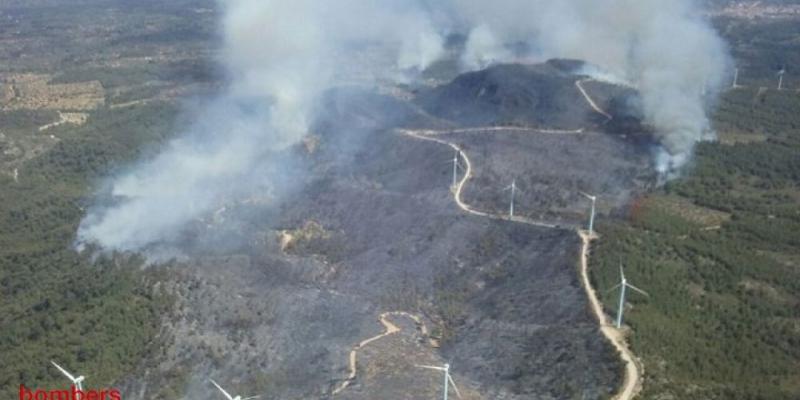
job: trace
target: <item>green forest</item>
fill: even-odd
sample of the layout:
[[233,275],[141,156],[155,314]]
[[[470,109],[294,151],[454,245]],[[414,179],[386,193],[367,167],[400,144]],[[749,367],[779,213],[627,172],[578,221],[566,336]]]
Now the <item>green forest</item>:
[[627,279],[650,294],[650,298],[630,293],[625,321],[632,329],[631,346],[645,364],[644,399],[800,399],[800,208],[800,96],[797,92],[743,88],[724,93],[713,121],[721,141],[699,144],[693,164],[682,177],[666,184],[661,190],[634,201],[626,220],[606,221],[599,226],[601,239],[596,242],[591,260],[592,277],[609,314],[616,315],[617,292],[608,292],[619,280],[619,262],[624,265]]
[[[51,74],[50,84],[99,81],[105,91],[107,105],[147,99],[146,105],[119,108],[103,107],[90,112],[87,125],[64,124],[41,133],[38,128],[59,119],[56,110],[0,110],[0,339],[0,399],[17,398],[20,383],[32,388],[66,388],[69,382],[49,363],[54,360],[74,373],[86,375],[86,387],[101,388],[120,384],[119,379],[130,374],[152,351],[160,348],[158,329],[171,304],[171,299],[153,292],[153,282],[165,279],[167,267],[142,269],[143,260],[128,254],[79,254],[74,249],[76,228],[93,200],[93,191],[104,186],[104,180],[155,149],[174,132],[179,110],[175,102],[157,101],[164,90],[200,83],[219,78],[211,58],[215,14],[192,12],[215,4],[205,0],[149,1],[118,1],[96,0],[69,2],[57,0],[2,1],[0,30],[5,45],[0,46],[0,75],[18,72]],[[14,181],[12,171],[18,167],[18,180]]]
[[[149,106],[112,110],[102,109],[93,113],[88,124],[81,127],[60,127],[52,131],[61,140],[44,155],[32,159],[20,168],[18,182],[5,175],[0,176],[0,344],[0,397],[16,398],[20,383],[33,388],[67,387],[68,383],[49,363],[53,359],[73,372],[85,375],[91,387],[108,387],[120,377],[131,371],[156,342],[159,319],[169,305],[169,299],[151,293],[152,281],[159,278],[159,269],[141,270],[142,260],[126,255],[101,255],[93,260],[72,250],[77,226],[83,214],[82,208],[101,177],[141,155],[146,143],[156,143],[165,139],[171,130],[176,111],[172,105],[154,103]],[[14,118],[3,120],[4,128],[13,128]]]

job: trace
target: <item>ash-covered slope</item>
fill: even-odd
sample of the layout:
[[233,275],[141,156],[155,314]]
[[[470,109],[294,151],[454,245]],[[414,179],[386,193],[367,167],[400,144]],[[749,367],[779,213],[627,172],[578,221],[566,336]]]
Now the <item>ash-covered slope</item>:
[[461,195],[464,200],[478,209],[499,214],[508,213],[510,193],[504,189],[514,181],[519,189],[515,194],[515,215],[568,227],[581,227],[586,223],[588,201],[580,192],[592,193],[601,197],[598,205],[601,213],[605,214],[614,210],[621,210],[656,178],[650,167],[651,161],[647,146],[643,146],[630,136],[612,135],[593,130],[576,133],[548,133],[507,129],[503,130],[466,132],[446,134],[438,137],[459,145],[477,168]]
[[517,64],[499,65],[480,71],[463,74],[451,82],[420,94],[416,101],[421,107],[434,116],[456,122],[463,126],[518,125],[560,129],[578,129],[586,125],[586,121],[602,121],[586,103],[574,85],[577,76],[569,72],[580,64],[560,61],[534,65],[523,65]]
[[[344,157],[338,149],[318,156],[327,167],[309,191],[283,210],[283,226],[293,227],[316,221],[332,234],[305,247],[299,253],[328,260],[335,271],[327,284],[338,292],[356,295],[366,303],[376,305],[376,311],[406,310],[428,316],[435,331],[444,336],[438,362],[453,361],[455,376],[463,387],[484,399],[567,398],[584,395],[596,399],[609,394],[616,385],[617,359],[598,333],[574,268],[579,244],[574,233],[469,215],[458,209],[448,188],[450,167],[440,161],[452,156],[450,147],[385,130],[362,135],[363,147]],[[397,365],[381,364],[382,356],[369,349],[362,361],[362,370],[371,380],[358,382],[339,397],[351,399],[374,399],[379,392],[385,399],[417,398],[419,388],[401,383],[421,381],[427,376],[414,369],[412,359]],[[389,344],[375,343],[374,348],[398,352],[404,349],[383,348]],[[336,140],[323,133],[322,143]]]
[[[413,365],[454,362],[454,376],[468,395],[464,399],[602,399],[612,394],[619,381],[619,363],[610,345],[601,337],[577,276],[578,240],[574,232],[469,214],[457,207],[450,189],[452,147],[404,134],[394,128],[441,129],[446,126],[495,123],[491,120],[452,119],[421,112],[418,105],[360,90],[342,89],[330,92],[319,106],[324,112],[304,144],[296,149],[304,154],[301,165],[310,171],[301,190],[279,206],[248,201],[221,208],[205,230],[235,225],[238,236],[251,239],[229,254],[202,254],[169,286],[180,307],[165,325],[166,355],[150,364],[151,376],[134,378],[132,399],[150,399],[177,374],[193,399],[210,399],[205,376],[230,381],[245,393],[266,393],[275,398],[327,398],[349,375],[349,355],[359,342],[382,333],[379,315],[399,310],[420,316],[430,329],[427,335],[417,331],[406,317],[393,320],[405,330],[359,349],[357,377],[335,397],[354,400],[428,398],[437,393],[439,382]],[[600,175],[635,167],[636,156],[646,155],[646,150],[606,138],[599,130],[545,137],[539,132],[491,130],[465,134],[441,134],[436,137],[461,144],[472,161],[474,178],[467,183],[463,199],[479,209],[502,213],[502,200],[494,194],[516,176],[529,193],[519,199],[521,213],[573,214],[567,223],[581,220],[581,205],[574,192],[586,182],[620,186],[619,190],[633,190],[633,178],[599,180]],[[502,106],[504,96],[524,95],[539,102],[538,110],[548,110],[548,96],[561,96],[545,120],[561,129],[568,122],[576,129],[595,124],[588,106],[574,86],[575,80],[551,65],[500,67],[509,91],[494,92]],[[535,116],[520,105],[492,108],[528,125]],[[600,168],[587,168],[587,158],[608,157]],[[420,99],[459,86],[455,83],[420,95]],[[557,167],[542,172],[550,157],[560,157]],[[558,211],[560,198],[575,201]],[[542,73],[544,92],[534,89]],[[429,338],[439,338],[441,347],[430,346]],[[585,114],[571,121],[570,110]],[[148,390],[135,383],[149,381]]]

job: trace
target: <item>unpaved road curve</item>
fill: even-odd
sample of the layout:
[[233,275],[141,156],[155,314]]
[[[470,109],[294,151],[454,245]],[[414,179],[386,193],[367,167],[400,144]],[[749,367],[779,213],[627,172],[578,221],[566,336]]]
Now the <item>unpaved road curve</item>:
[[591,287],[588,270],[588,258],[591,241],[598,238],[586,231],[580,230],[578,233],[582,241],[582,245],[580,257],[580,269],[581,279],[591,306],[593,313],[598,321],[602,333],[612,344],[617,350],[625,363],[625,375],[622,387],[614,399],[619,400],[628,400],[632,399],[637,395],[641,388],[642,366],[637,362],[635,357],[629,348],[622,332],[609,324],[600,302],[592,285]]
[[[399,132],[414,138],[418,139],[431,141],[450,146],[459,153],[465,164],[465,173],[454,189],[454,197],[457,204],[464,211],[474,215],[495,219],[505,220],[509,220],[547,228],[558,228],[556,225],[549,223],[516,216],[512,217],[505,215],[500,215],[478,210],[470,206],[463,201],[462,196],[463,189],[465,185],[472,177],[472,165],[470,159],[460,146],[454,143],[434,137],[428,136],[432,131],[428,130],[399,130]],[[490,128],[473,128],[482,130]],[[504,128],[494,130],[504,130]]]
[[388,316],[403,316],[413,320],[415,324],[420,329],[422,336],[427,336],[427,328],[420,317],[406,312],[394,311],[396,312],[385,312],[379,315],[379,321],[384,327],[384,332],[380,334],[364,340],[353,347],[349,354],[349,374],[341,384],[337,388],[332,391],[332,395],[336,395],[348,387],[355,379],[357,375],[357,355],[359,350],[373,342],[383,338],[397,333],[401,331],[399,327],[388,320]]
[[[580,272],[582,284],[587,294],[593,313],[598,321],[602,333],[617,350],[625,364],[625,374],[623,384],[619,391],[612,399],[616,400],[631,400],[640,392],[642,384],[642,367],[629,348],[623,333],[607,322],[603,309],[589,278],[588,267],[589,248],[592,240],[598,238],[582,230],[576,230],[582,241],[580,260]],[[465,174],[454,189],[454,198],[458,206],[463,210],[471,214],[496,219],[509,220],[547,228],[559,228],[555,225],[519,217],[510,217],[477,210],[465,203],[461,196],[465,185],[472,176],[472,165],[467,155],[459,145],[433,136],[450,133],[460,133],[498,131],[520,131],[550,133],[582,133],[584,129],[573,131],[552,131],[518,127],[484,127],[448,130],[399,130],[399,132],[414,138],[431,141],[449,146],[458,152],[465,163]],[[610,121],[613,117],[597,105],[581,84],[584,80],[575,82],[576,86],[591,107]]]
[[612,121],[613,117],[600,107],[596,103],[591,97],[582,85],[585,82],[589,82],[594,80],[592,79],[584,79],[575,81],[575,85],[589,105],[594,111],[606,117],[608,121]]

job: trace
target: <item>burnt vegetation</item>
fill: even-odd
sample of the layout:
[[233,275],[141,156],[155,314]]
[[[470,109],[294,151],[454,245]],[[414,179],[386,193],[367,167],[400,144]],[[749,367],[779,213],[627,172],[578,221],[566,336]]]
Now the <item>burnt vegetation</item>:
[[543,128],[580,129],[592,112],[573,85],[575,77],[570,71],[558,68],[564,66],[560,63],[554,62],[540,65],[499,65],[484,70],[463,74],[450,83],[418,95],[418,103],[433,115],[467,126],[489,126],[502,125],[533,126]]
[[[442,347],[424,354],[454,361],[455,373],[488,398],[607,398],[618,385],[621,366],[612,348],[602,340],[590,315],[575,270],[577,243],[573,234],[463,215],[449,193],[451,148],[398,135],[390,128],[499,125],[571,130],[589,126],[593,137],[533,137],[503,133],[447,136],[467,147],[478,168],[464,198],[486,210],[503,213],[508,198],[501,188],[521,174],[520,213],[529,218],[553,218],[568,228],[585,219],[586,203],[574,193],[589,188],[608,199],[603,213],[616,216],[600,222],[601,239],[592,255],[593,280],[602,294],[615,283],[621,257],[633,282],[652,293],[650,298],[629,297],[627,321],[633,329],[632,345],[647,367],[643,398],[794,399],[800,395],[800,307],[799,265],[800,101],[795,91],[763,91],[755,87],[726,92],[713,119],[722,143],[701,143],[687,175],[648,195],[641,195],[653,179],[648,163],[650,134],[635,111],[636,96],[625,89],[592,82],[585,86],[615,118],[609,123],[589,108],[573,85],[575,63],[563,60],[536,66],[503,65],[467,75],[431,90],[419,87],[414,104],[369,93],[338,91],[327,97],[305,160],[311,167],[304,191],[276,207],[240,206],[235,235],[249,240],[229,251],[205,250],[189,262],[142,270],[137,256],[114,254],[92,259],[73,250],[74,233],[99,181],[154,151],[182,122],[173,98],[211,90],[223,80],[212,56],[214,4],[202,1],[37,1],[10,1],[0,6],[2,49],[2,73],[34,72],[52,75],[51,84],[99,80],[105,90],[106,104],[90,112],[87,125],[54,127],[55,140],[41,153],[21,161],[13,143],[46,137],[35,130],[57,118],[53,110],[1,111],[0,243],[0,394],[14,398],[19,382],[31,387],[62,387],[66,382],[46,365],[50,358],[88,375],[93,386],[121,385],[136,394],[147,381],[146,399],[209,395],[197,377],[213,373],[241,379],[239,388],[286,396],[323,398],[346,372],[346,357],[353,344],[376,333],[376,314],[391,308],[422,314]],[[734,43],[734,54],[746,63],[742,85],[766,86],[779,65],[795,65],[796,26],[781,21],[764,25],[723,19],[717,23]],[[278,232],[308,231],[283,252]],[[356,385],[349,399],[374,398],[374,388]],[[408,393],[414,386],[389,386],[386,393]],[[415,383],[414,371],[390,371]],[[580,164],[589,157],[605,157],[599,164]],[[19,167],[16,183],[6,165]],[[615,298],[606,292],[604,300],[612,310]],[[366,362],[371,371],[390,367]],[[438,120],[414,112],[419,106]]]

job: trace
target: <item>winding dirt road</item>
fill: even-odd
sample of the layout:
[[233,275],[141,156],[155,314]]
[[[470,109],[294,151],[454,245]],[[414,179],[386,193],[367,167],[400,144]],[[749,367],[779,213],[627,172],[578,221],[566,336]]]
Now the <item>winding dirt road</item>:
[[[471,161],[461,147],[454,143],[434,137],[428,136],[431,132],[438,132],[436,134],[457,132],[456,130],[446,131],[448,132],[424,130],[419,131],[411,130],[399,130],[399,132],[414,138],[418,139],[431,141],[449,146],[458,152],[465,164],[465,173],[454,189],[454,197],[457,204],[464,211],[474,215],[495,219],[514,221],[547,228],[559,228],[556,225],[549,223],[518,216],[511,217],[507,215],[501,215],[478,210],[469,205],[463,201],[462,196],[463,189],[467,182],[471,179],[473,174]],[[482,131],[486,129],[503,130],[507,128],[496,128],[470,128],[470,130]],[[517,128],[529,131],[534,131],[527,128]],[[468,130],[461,130],[462,132]]]
[[[641,391],[643,367],[629,348],[623,332],[608,324],[607,319],[595,290],[591,285],[588,269],[588,260],[591,241],[598,238],[585,231],[577,230],[582,242],[580,258],[580,272],[582,284],[585,290],[593,312],[603,334],[617,350],[625,364],[625,375],[622,387],[612,399],[617,400],[631,400]],[[472,176],[472,165],[469,158],[462,148],[454,143],[433,136],[450,133],[459,133],[501,131],[525,131],[545,133],[582,133],[584,129],[572,131],[552,131],[518,127],[481,127],[438,131],[432,130],[399,130],[399,132],[414,138],[438,143],[449,146],[458,152],[465,164],[465,174],[454,189],[454,198],[458,206],[464,211],[471,214],[495,219],[508,220],[548,228],[559,228],[555,225],[520,217],[510,217],[477,210],[464,202],[462,198],[463,188]],[[610,121],[613,117],[597,105],[581,84],[587,80],[576,81],[575,85],[591,107]],[[386,334],[391,334],[388,325]]]
[[371,343],[388,336],[393,335],[401,331],[399,327],[388,320],[388,316],[402,316],[411,319],[420,330],[420,333],[424,336],[428,336],[428,331],[426,326],[420,317],[407,312],[396,311],[392,312],[385,312],[379,315],[379,321],[384,327],[384,332],[380,334],[364,340],[353,347],[349,354],[349,374],[341,384],[337,388],[332,391],[332,396],[339,393],[351,385],[355,380],[357,376],[357,359],[358,351]]
[[643,368],[629,348],[627,342],[623,333],[615,327],[608,323],[605,313],[595,291],[590,282],[588,270],[588,260],[591,241],[597,239],[597,235],[593,235],[586,231],[580,230],[578,233],[582,241],[582,245],[580,257],[580,269],[581,279],[592,309],[593,313],[598,321],[602,333],[612,344],[616,348],[625,364],[625,375],[622,387],[614,398],[616,400],[629,400],[634,398],[638,394],[641,389],[642,373]]

